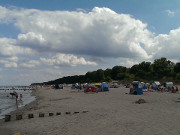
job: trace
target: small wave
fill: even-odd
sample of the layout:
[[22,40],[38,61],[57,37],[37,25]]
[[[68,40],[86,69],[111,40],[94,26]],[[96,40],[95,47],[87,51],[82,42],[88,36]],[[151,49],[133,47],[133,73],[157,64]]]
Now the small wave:
[[[6,114],[10,113],[10,112],[15,110],[17,109],[16,102],[15,98],[7,97],[7,92],[5,91],[0,91],[1,95],[0,93],[0,105],[1,103],[0,110],[0,118],[1,120],[4,116]],[[18,98],[18,107],[22,107],[26,105],[35,100],[35,97],[31,95],[31,91],[18,91],[18,94],[23,94],[23,105],[21,101],[21,104]]]

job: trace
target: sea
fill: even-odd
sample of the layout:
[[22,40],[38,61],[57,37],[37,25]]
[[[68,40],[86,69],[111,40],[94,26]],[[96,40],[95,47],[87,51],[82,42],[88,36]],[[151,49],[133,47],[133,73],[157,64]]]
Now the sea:
[[[0,86],[0,119],[3,119],[5,115],[17,109],[26,105],[27,104],[28,104],[36,99],[34,95],[33,97],[32,94],[33,88],[28,86]],[[18,94],[17,105],[16,102],[16,98],[15,96],[13,97],[9,94],[14,92],[17,92]],[[22,94],[22,98],[20,101],[20,94]]]

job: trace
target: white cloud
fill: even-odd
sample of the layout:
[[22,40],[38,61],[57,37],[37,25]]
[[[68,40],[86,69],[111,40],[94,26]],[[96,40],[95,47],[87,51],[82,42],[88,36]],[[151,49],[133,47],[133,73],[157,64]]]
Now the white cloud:
[[33,52],[32,49],[28,48],[25,48],[17,45],[17,43],[15,39],[5,38],[0,38],[0,63],[4,65],[5,68],[17,68],[18,66],[19,55],[24,55],[24,57],[26,56],[30,56],[34,54],[34,50]]
[[120,58],[118,61],[121,63],[119,64],[126,67],[130,67],[136,64],[140,64],[138,63],[142,61],[141,60],[137,60],[126,58]]
[[12,39],[4,38],[0,38],[0,55],[3,56],[11,56],[15,55],[19,52],[20,48],[21,47],[15,46],[14,45],[16,42],[16,40]]
[[[110,66],[106,64],[118,64],[129,67],[143,61],[147,61],[162,57],[166,57],[175,61],[180,60],[179,49],[180,51],[180,28],[170,31],[169,34],[160,34],[156,36],[147,29],[147,24],[140,21],[127,14],[119,14],[108,8],[102,8],[94,7],[91,11],[87,12],[81,9],[77,9],[77,11],[44,11],[32,9],[11,9],[0,6],[0,24],[3,23],[12,24],[21,31],[17,34],[17,39],[4,38],[0,38],[0,62],[3,66],[0,68],[11,68],[24,70],[21,75],[22,77],[19,82],[27,79],[22,78],[29,78],[29,82],[46,81],[56,78],[77,73],[84,73],[86,68],[82,70],[82,66],[89,65],[93,65],[95,70],[96,66],[100,67],[99,63]],[[169,16],[173,17],[176,14],[170,10],[165,11]],[[73,66],[73,70],[69,68],[71,70],[61,69],[66,66]],[[52,69],[47,69],[47,66],[55,67]],[[81,67],[75,71],[75,66]],[[37,70],[38,65],[41,69]],[[89,67],[88,70],[92,70]]]
[[24,44],[32,48],[38,48],[38,46],[40,50],[41,48],[44,49],[41,47],[45,47],[46,43],[44,42],[46,42],[42,35],[41,34],[37,34],[33,32],[29,32],[25,34],[19,34],[18,37],[19,41],[18,44],[20,44],[24,45]]
[[[6,20],[11,21],[13,20],[15,26],[19,28],[23,32],[18,35],[17,43],[22,46],[24,46],[39,51],[39,53],[46,52],[64,53],[78,55],[84,55],[102,57],[112,57],[139,58],[143,58],[147,59],[151,57],[151,55],[145,49],[147,43],[152,41],[151,40],[152,33],[147,29],[147,25],[140,21],[133,18],[127,14],[118,14],[110,9],[108,8],[101,8],[95,7],[91,12],[85,13],[76,11],[72,12],[66,11],[43,11],[31,9],[19,9],[21,10],[13,9],[0,9],[1,10],[6,10]],[[142,47],[141,44],[144,44],[145,47]]]
[[179,40],[180,34],[180,28],[177,29],[173,30],[172,30],[168,33],[170,34],[161,34],[159,35],[154,39],[153,46],[152,46],[150,51],[154,51],[154,58],[157,58],[164,57],[172,59],[180,60],[179,49],[180,51],[180,38]]
[[6,20],[8,20],[12,17],[9,18],[8,16],[7,18],[9,10],[7,8],[0,6],[0,13],[1,11],[0,18],[0,23],[7,23],[8,21]]
[[36,60],[31,60],[27,62],[25,62],[20,64],[21,67],[29,68],[33,68],[41,64],[40,63],[40,62]]
[[77,8],[76,11],[81,12],[87,13],[87,11],[86,10],[81,8]]
[[3,65],[7,68],[17,68],[18,67],[17,63],[13,62],[7,62]]
[[168,16],[173,17],[174,17],[175,13],[174,11],[169,10],[165,10],[165,12],[166,12]]
[[9,68],[17,68],[18,66],[17,61],[18,63],[18,57],[14,56],[12,57],[0,59],[0,63],[5,65],[4,66],[4,67]]
[[24,54],[28,55],[26,54],[30,55],[34,53],[33,52],[30,48],[25,48],[18,46],[17,47],[16,41],[15,39],[5,38],[0,38],[0,56],[8,57],[15,56],[19,54]]
[[94,65],[92,66],[98,65],[94,62],[87,61],[82,57],[78,58],[78,57],[71,54],[56,54],[56,56],[52,56],[54,57],[47,59],[49,58],[41,58],[39,59],[43,62],[42,63],[49,65],[60,66],[70,66],[85,65]]

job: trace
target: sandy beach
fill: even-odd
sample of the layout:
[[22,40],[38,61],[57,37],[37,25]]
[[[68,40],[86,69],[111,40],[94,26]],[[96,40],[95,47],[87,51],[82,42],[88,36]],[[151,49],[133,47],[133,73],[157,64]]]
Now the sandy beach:
[[[16,111],[12,112],[12,120],[8,122],[0,121],[0,134],[7,135],[12,135],[16,133],[19,133],[27,135],[180,135],[180,102],[175,102],[180,98],[180,94],[176,93],[162,92],[147,92],[142,95],[131,95],[127,94],[130,89],[122,87],[120,88],[113,88],[108,92],[102,92],[91,94],[86,94],[82,91],[72,90],[69,88],[65,88],[62,90],[56,90],[48,88],[39,88],[33,93],[37,96],[37,100]],[[134,103],[140,98],[144,99],[148,103],[138,104]],[[15,114],[23,114],[23,120],[15,120]],[[34,114],[34,118],[28,120],[28,114]],[[39,117],[39,113],[44,113],[46,117]],[[49,116],[49,113],[54,113],[54,116]],[[57,112],[61,112],[61,115],[56,115]],[[66,112],[70,112],[70,114],[66,114]]]

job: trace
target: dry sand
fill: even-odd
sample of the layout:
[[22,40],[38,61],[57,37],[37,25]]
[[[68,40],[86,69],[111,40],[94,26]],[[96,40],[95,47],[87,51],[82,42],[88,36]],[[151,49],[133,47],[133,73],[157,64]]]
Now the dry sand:
[[[75,90],[71,90],[70,88],[65,88],[62,90],[57,90],[46,88],[37,89],[35,93],[37,95],[38,99],[34,102],[19,110],[12,113],[13,119],[9,122],[0,121],[0,134],[5,135],[11,135],[15,133],[19,133],[27,135],[180,135],[180,102],[175,102],[180,98],[180,94],[176,93],[172,93],[164,92],[165,93],[157,92],[149,92],[142,95],[128,95],[129,89],[121,87],[123,88],[116,88],[112,89],[108,92],[102,92],[91,94],[86,94],[83,92]],[[15,114],[20,114],[21,112],[23,115],[23,120],[15,120]],[[141,104],[137,104],[134,102],[141,98],[142,98],[148,103]],[[28,114],[34,113],[34,118],[28,120]],[[45,117],[41,118],[38,116],[40,112],[45,113]],[[54,113],[54,116],[47,116],[50,112]],[[56,112],[61,112],[61,115],[56,116]],[[71,114],[64,114],[67,112],[71,112]],[[75,114],[74,112],[80,112]]]

